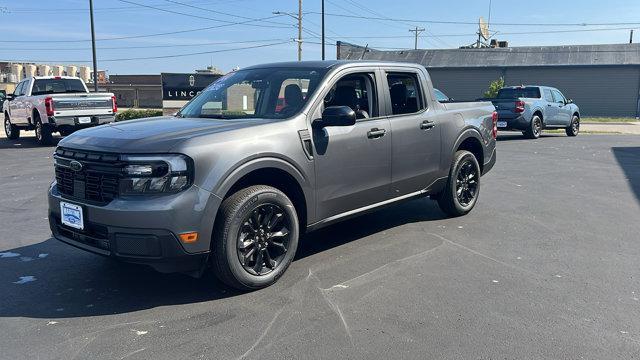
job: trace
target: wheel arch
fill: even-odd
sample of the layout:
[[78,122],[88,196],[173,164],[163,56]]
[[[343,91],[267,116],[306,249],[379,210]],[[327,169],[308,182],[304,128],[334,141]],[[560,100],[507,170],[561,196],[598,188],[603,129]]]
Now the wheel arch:
[[485,160],[484,148],[481,136],[478,132],[472,129],[468,129],[468,130],[462,133],[456,142],[451,155],[453,157],[457,151],[461,150],[465,150],[471,152],[474,156],[478,162],[482,173],[484,168]]
[[239,166],[228,175],[224,179],[218,187],[212,192],[223,199],[228,197],[237,191],[248,186],[255,185],[265,185],[274,187],[281,191],[290,198],[294,205],[297,213],[302,231],[306,226],[310,211],[313,207],[311,201],[312,197],[309,184],[302,173],[293,165],[286,161],[278,158],[258,158],[250,161]]

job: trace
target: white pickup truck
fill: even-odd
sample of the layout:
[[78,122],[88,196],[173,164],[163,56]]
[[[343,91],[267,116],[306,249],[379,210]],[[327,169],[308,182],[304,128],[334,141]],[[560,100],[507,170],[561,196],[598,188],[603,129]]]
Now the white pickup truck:
[[63,137],[79,129],[98,125],[113,122],[117,111],[116,97],[111,93],[90,93],[81,78],[61,76],[63,77],[30,77],[22,80],[17,86],[13,94],[8,95],[4,103],[4,127],[7,138],[12,139],[18,139],[22,130],[35,130],[37,140],[40,145],[51,144],[53,132],[59,132]]

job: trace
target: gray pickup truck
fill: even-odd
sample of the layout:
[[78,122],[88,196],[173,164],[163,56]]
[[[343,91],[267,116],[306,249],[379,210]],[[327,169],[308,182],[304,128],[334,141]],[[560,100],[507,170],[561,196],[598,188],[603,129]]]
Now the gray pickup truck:
[[116,97],[111,93],[90,93],[81,78],[64,76],[48,77],[29,77],[18,83],[13,94],[7,96],[3,106],[4,118],[4,127],[7,138],[14,140],[19,138],[21,130],[35,130],[36,139],[41,146],[51,144],[53,132],[58,132],[65,137],[76,130],[107,123],[114,121],[117,110]]
[[492,168],[496,160],[496,115],[490,102],[444,104],[437,102],[427,69],[417,64],[329,61],[282,63],[255,66],[230,73],[216,81],[181,109],[176,116],[115,123],[79,131],[61,141],[54,155],[56,175],[48,194],[50,228],[57,239],[82,249],[129,262],[147,264],[162,272],[184,272],[199,276],[209,265],[224,283],[240,289],[257,289],[274,283],[293,260],[301,234],[399,201],[428,196],[436,200],[444,212],[454,217],[469,213],[479,199],[480,177]]
[[496,99],[491,99],[498,113],[499,120],[498,125],[498,130],[517,130],[522,131],[524,136],[531,139],[535,139],[539,137],[543,129],[565,129],[567,136],[577,136],[580,128],[580,114],[578,106],[574,104],[572,100],[568,100],[558,89],[544,86],[515,86],[503,88],[499,91]]

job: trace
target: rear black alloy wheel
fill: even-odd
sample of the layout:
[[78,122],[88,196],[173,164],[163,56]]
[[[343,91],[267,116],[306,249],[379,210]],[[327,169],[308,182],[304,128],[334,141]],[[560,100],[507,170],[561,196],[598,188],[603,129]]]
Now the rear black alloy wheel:
[[280,206],[268,203],[259,205],[251,212],[246,215],[238,235],[238,242],[237,246],[238,258],[244,269],[249,273],[253,275],[265,275],[275,270],[281,263],[288,250],[290,220]]
[[437,196],[438,204],[442,211],[451,216],[460,216],[465,215],[471,211],[475,205],[479,196],[481,171],[477,159],[470,151],[460,150],[455,153],[449,175],[449,178],[444,190]]
[[531,121],[529,128],[523,132],[524,136],[530,139],[535,139],[539,138],[542,132],[543,124],[542,120],[539,115],[534,115]]
[[6,113],[4,116],[4,127],[5,133],[7,138],[13,140],[18,139],[20,135],[20,129],[11,123],[9,116]]
[[466,159],[459,168],[456,180],[456,193],[459,203],[463,206],[468,206],[475,198],[478,188],[478,183],[479,175],[473,163],[468,159]]
[[580,128],[580,120],[578,116],[574,116],[572,119],[571,125],[565,129],[566,131],[567,136],[574,137],[578,135]]
[[238,191],[225,199],[222,203],[214,225],[214,234],[211,247],[213,271],[218,278],[227,285],[242,290],[253,290],[263,288],[276,282],[286,270],[294,258],[297,249],[299,233],[299,223],[296,210],[292,202],[281,190],[265,185],[254,185]]

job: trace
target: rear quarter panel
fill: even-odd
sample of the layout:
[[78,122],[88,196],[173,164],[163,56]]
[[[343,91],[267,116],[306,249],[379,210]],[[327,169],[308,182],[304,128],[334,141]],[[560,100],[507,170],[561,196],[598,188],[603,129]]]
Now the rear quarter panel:
[[457,103],[443,104],[445,112],[451,120],[445,122],[441,133],[442,139],[442,167],[448,171],[455,151],[460,144],[469,137],[475,137],[481,142],[483,149],[484,164],[490,161],[494,150],[496,146],[496,141],[492,135],[493,124],[492,115],[495,109],[491,102],[469,102],[465,103]]

